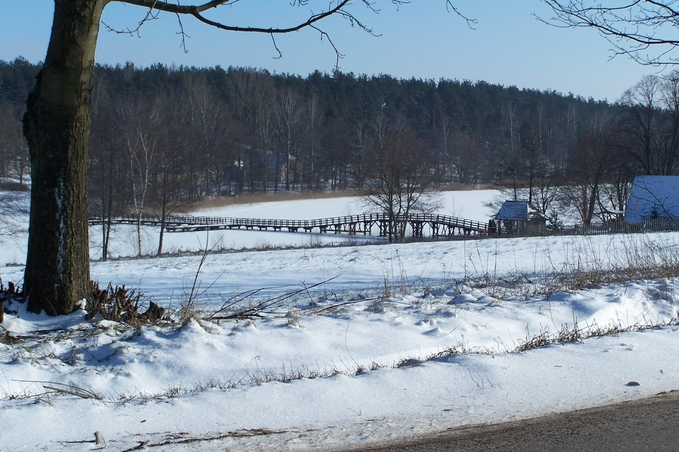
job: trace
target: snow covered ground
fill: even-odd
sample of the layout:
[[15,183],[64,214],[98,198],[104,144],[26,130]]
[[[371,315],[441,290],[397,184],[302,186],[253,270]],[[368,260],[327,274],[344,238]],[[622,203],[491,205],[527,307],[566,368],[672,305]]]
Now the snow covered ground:
[[[195,279],[202,313],[215,313],[228,301],[249,295],[231,309],[271,300],[260,317],[212,322],[191,320],[171,328],[127,329],[105,321],[84,322],[82,311],[58,320],[26,313],[20,304],[16,315],[7,315],[0,329],[0,451],[35,450],[128,450],[145,442],[159,450],[329,450],[397,441],[464,425],[512,420],[633,399],[679,388],[679,332],[675,322],[679,306],[678,279],[638,280],[565,292],[554,275],[582,270],[615,268],[642,252],[658,258],[676,255],[679,245],[677,233],[624,236],[499,239],[370,246],[356,243],[345,246],[209,254],[201,267],[200,256],[93,262],[92,277],[102,283],[126,284],[173,311],[186,302]],[[354,198],[234,206],[209,215],[308,219],[360,213],[364,210]],[[653,330],[598,337],[516,353],[516,349],[536,336],[548,337],[572,327],[587,330],[671,323]],[[237,248],[316,245],[324,236],[286,233],[231,231],[221,239]],[[448,194],[445,213],[486,222],[490,214],[480,203],[495,196],[491,191]],[[202,234],[167,235],[177,249],[199,249],[219,238]],[[0,263],[22,262],[22,238],[1,236]],[[114,245],[119,255],[135,254],[131,231],[120,228]],[[1,270],[2,281],[20,281],[23,267],[10,265]],[[153,230],[146,230],[149,250],[153,250]],[[92,232],[92,255],[96,257],[98,243]],[[347,240],[330,235],[326,240]]]

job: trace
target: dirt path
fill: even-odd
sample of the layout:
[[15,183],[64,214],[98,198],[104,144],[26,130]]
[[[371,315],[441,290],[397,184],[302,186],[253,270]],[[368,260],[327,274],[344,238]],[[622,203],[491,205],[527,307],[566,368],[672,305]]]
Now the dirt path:
[[418,439],[404,444],[364,449],[354,449],[354,451],[412,452],[441,451],[511,451],[515,452],[532,451],[679,451],[679,390],[645,399],[527,420],[502,424],[477,426],[451,430],[435,437]]

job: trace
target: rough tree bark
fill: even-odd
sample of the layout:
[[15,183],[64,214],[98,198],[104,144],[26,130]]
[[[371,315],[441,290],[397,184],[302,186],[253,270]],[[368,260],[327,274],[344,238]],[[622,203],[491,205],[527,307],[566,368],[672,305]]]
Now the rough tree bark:
[[24,295],[28,300],[29,311],[36,312],[43,310],[52,315],[66,314],[74,310],[76,302],[86,297],[89,286],[89,254],[87,202],[88,191],[87,172],[90,119],[89,109],[93,85],[94,56],[102,10],[109,0],[55,0],[54,21],[49,45],[43,68],[37,77],[36,87],[29,97],[24,122],[24,133],[29,144],[32,168],[31,172],[32,182],[28,251],[24,282]]

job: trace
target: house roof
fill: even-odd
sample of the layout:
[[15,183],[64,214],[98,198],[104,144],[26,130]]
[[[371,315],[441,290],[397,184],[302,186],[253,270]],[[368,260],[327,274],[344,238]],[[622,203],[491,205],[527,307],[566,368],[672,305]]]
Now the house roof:
[[679,176],[636,176],[633,182],[626,208],[624,220],[630,223],[641,223],[644,219],[651,218],[679,218]]
[[495,217],[497,220],[514,221],[528,221],[528,203],[525,201],[505,201]]

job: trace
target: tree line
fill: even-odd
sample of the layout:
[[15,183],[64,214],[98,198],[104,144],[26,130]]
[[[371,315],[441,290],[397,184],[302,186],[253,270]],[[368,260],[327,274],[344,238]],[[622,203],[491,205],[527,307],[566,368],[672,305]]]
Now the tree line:
[[[385,145],[399,142],[397,162],[417,166],[418,184],[433,187],[490,184],[506,188],[506,197],[528,200],[538,212],[548,217],[565,204],[576,207],[584,224],[623,209],[629,185],[636,174],[679,174],[679,75],[646,76],[615,104],[558,93],[458,80],[403,80],[385,75],[373,76],[315,72],[307,77],[271,73],[250,68],[138,67],[131,64],[95,67],[89,164],[89,213],[106,218],[124,214],[166,214],[201,199],[247,193],[310,190],[373,190],[385,176]],[[27,146],[20,127],[26,98],[39,67],[22,59],[0,63],[0,176],[25,182],[30,169]],[[405,158],[403,142],[414,155]]]

